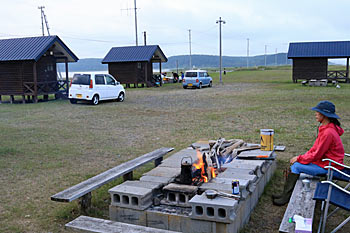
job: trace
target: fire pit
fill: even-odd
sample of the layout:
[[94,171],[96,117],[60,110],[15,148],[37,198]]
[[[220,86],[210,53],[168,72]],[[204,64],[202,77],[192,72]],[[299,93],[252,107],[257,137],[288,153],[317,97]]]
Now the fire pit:
[[[184,232],[237,232],[248,222],[250,215],[263,191],[275,168],[276,164],[274,160],[241,160],[232,158],[230,162],[224,164],[220,162],[218,157],[212,154],[213,145],[206,143],[194,143],[191,147],[179,151],[163,161],[161,165],[144,174],[139,181],[128,181],[109,190],[112,201],[110,208],[110,220],[169,230]],[[232,194],[232,179],[239,179],[240,193],[239,200],[218,195],[209,197],[205,194],[205,190],[214,190],[219,193]],[[257,155],[262,151],[256,150]],[[270,153],[273,159],[274,153]]]

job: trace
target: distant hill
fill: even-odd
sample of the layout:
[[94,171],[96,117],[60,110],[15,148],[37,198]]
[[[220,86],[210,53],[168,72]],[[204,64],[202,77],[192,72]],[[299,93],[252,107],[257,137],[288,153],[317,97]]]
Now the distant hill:
[[[102,58],[88,58],[84,59],[80,59],[78,62],[69,64],[69,71],[73,72],[80,71],[101,71],[108,70],[108,66],[101,63]],[[198,68],[206,68],[219,67],[219,56],[209,55],[192,55],[192,66]],[[181,55],[175,56],[168,57],[168,62],[162,64],[162,69],[175,69],[178,63],[178,68],[183,69],[189,69],[189,63],[190,59],[189,55]],[[222,59],[223,64],[221,65],[224,67],[247,67],[247,57],[243,57],[223,56]],[[268,66],[283,65],[290,64],[293,62],[291,60],[287,60],[286,53],[280,53],[276,55],[266,55],[266,65]],[[249,67],[260,66],[265,66],[265,55],[255,56],[249,57]],[[59,64],[59,70],[64,72],[64,64]],[[159,70],[159,64],[154,62],[154,68]]]
[[[219,56],[209,55],[192,55],[192,67],[202,68],[204,67],[208,68],[215,67],[219,67]],[[189,55],[182,55],[178,56],[173,56],[168,58],[168,62],[161,66],[170,69],[176,68],[176,62],[179,68],[189,68],[190,59]],[[247,67],[247,57],[243,57],[223,56],[222,59],[222,67]],[[266,55],[266,66],[282,65],[291,64],[291,60],[287,60],[286,53],[280,53],[276,55]],[[265,66],[265,55],[260,55],[256,56],[249,57],[248,62],[249,67],[258,66]],[[154,67],[158,67],[155,63]]]
[[[101,64],[102,58],[86,58],[84,59],[77,60],[79,61],[75,63],[69,63],[69,70],[70,72],[85,71],[103,71],[108,70],[108,65],[106,64]],[[65,64],[63,63],[59,63],[61,64],[58,64],[59,71],[62,72],[65,70]]]

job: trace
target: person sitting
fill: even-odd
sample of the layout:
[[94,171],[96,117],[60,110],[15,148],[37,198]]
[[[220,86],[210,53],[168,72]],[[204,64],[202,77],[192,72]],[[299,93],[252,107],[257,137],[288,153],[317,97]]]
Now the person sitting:
[[[329,158],[341,164],[343,164],[345,150],[340,137],[344,132],[339,121],[340,117],[335,112],[335,105],[329,101],[320,101],[316,107],[310,109],[315,111],[316,120],[320,123],[318,130],[318,135],[311,149],[304,154],[290,158],[291,169],[291,173],[289,174],[284,187],[283,193],[280,195],[272,195],[273,200],[273,204],[280,206],[288,203],[297,180],[298,180],[300,173],[308,174],[314,176],[327,174],[327,169],[323,168],[328,165],[327,161],[323,162],[322,159]],[[334,165],[337,169],[341,170],[342,166]]]

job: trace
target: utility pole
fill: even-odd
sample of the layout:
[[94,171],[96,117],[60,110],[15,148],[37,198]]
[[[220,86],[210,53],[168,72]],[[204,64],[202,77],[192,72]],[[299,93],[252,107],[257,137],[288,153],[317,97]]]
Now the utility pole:
[[138,46],[138,40],[137,25],[137,11],[136,0],[134,0],[134,8],[131,8],[121,9],[121,11],[126,10],[126,11],[133,10],[134,10],[135,22],[135,38],[136,46]]
[[143,32],[144,36],[144,44],[146,47],[146,31]]
[[138,41],[137,26],[137,13],[136,0],[134,0],[134,10],[135,14],[134,12],[135,16],[135,30],[136,42],[136,46],[138,46]]
[[267,54],[266,56],[267,52],[267,45],[265,45],[265,69],[267,65]]
[[247,38],[247,70],[249,66],[249,38]]
[[277,49],[276,47],[275,54],[275,64],[277,67]]
[[191,29],[187,30],[189,31],[189,47],[190,61],[190,69],[192,69],[192,64],[191,49]]
[[220,65],[220,84],[223,84],[222,79],[222,39],[221,26],[222,22],[223,24],[227,23],[221,19],[221,17],[218,18],[220,19],[215,22],[218,24],[219,24],[219,49]]
[[45,22],[46,28],[49,36],[50,36],[49,27],[47,19],[43,9],[46,7],[43,6],[39,6],[38,9],[40,9],[41,13],[41,17],[42,31],[42,35],[45,36],[44,31],[44,20]]
[[178,70],[178,60],[176,60],[176,65],[177,73],[179,73]]

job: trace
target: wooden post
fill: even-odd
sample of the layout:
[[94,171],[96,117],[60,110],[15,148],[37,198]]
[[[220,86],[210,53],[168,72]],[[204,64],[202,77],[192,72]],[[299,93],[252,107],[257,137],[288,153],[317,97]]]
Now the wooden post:
[[66,79],[66,95],[68,98],[69,90],[69,84],[68,69],[68,60],[69,59],[65,58],[65,65]]
[[2,96],[0,94],[0,104],[2,104]]
[[44,100],[47,101],[48,101],[48,95],[44,95]]
[[81,197],[80,203],[81,207],[81,211],[86,214],[89,210],[91,206],[91,192],[88,193]]
[[154,161],[155,167],[156,167],[161,164],[162,160],[163,162],[163,157],[161,157],[159,158]]
[[145,66],[145,80],[147,84],[148,78],[148,68],[147,70],[148,66],[148,64],[146,61]]
[[30,102],[30,95],[27,95],[27,101]]
[[33,68],[34,85],[34,89],[33,102],[36,103],[38,102],[38,93],[37,78],[37,65],[36,61],[34,61]]
[[25,104],[25,95],[22,95],[22,103]]
[[161,79],[160,83],[160,86],[162,86],[163,82],[162,74],[161,69],[161,61],[160,59],[159,66],[160,72],[159,70]]
[[13,104],[14,102],[14,96],[12,95],[10,95],[10,103]]
[[125,181],[129,180],[133,180],[133,172],[132,171],[123,175],[123,180]]
[[161,71],[161,59],[159,63],[160,74],[160,76],[162,72]]
[[349,58],[347,58],[346,69],[346,82],[349,82]]

